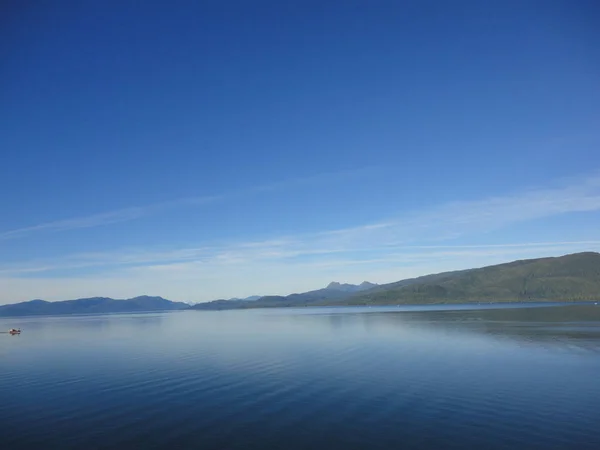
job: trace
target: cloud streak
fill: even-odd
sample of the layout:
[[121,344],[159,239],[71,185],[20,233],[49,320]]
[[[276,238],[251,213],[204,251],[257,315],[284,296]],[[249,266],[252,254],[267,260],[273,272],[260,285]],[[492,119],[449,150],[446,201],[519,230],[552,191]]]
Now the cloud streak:
[[[473,243],[453,244],[458,237],[464,240],[510,225],[566,214],[600,211],[600,178],[591,177],[559,187],[535,189],[487,199],[451,203],[356,227],[287,236],[275,236],[270,240],[222,243],[206,243],[183,248],[157,249],[125,249],[109,252],[83,253],[64,256],[58,260],[38,260],[0,266],[0,290],[31,296],[47,295],[43,287],[53,286],[57,293],[63,292],[62,299],[78,285],[80,296],[96,287],[110,290],[89,294],[116,295],[137,294],[144,291],[182,300],[205,300],[226,296],[241,296],[253,293],[288,293],[294,290],[313,289],[330,279],[357,282],[367,279],[378,282],[391,281],[438,271],[459,269],[531,257],[549,256],[587,250],[600,250],[600,239],[539,242],[521,242],[477,244]],[[116,220],[141,214],[135,209],[116,216],[102,217],[98,220]],[[86,221],[62,225],[67,227],[86,226]]]
[[[261,260],[321,259],[329,255],[388,253],[396,251],[459,248],[435,243],[470,235],[483,233],[517,223],[568,213],[600,210],[600,178],[587,178],[575,184],[559,188],[533,190],[491,199],[452,203],[425,210],[414,212],[403,217],[356,227],[292,236],[281,236],[270,240],[235,243],[220,245],[205,245],[156,251],[138,250],[127,250],[104,253],[85,253],[64,257],[58,267],[71,268],[101,266],[127,266],[176,263],[190,261],[221,265],[257,262]],[[463,248],[495,248],[518,247],[527,248],[552,245],[595,245],[598,241],[576,241],[578,242],[496,244],[492,245],[459,247]],[[101,217],[97,220],[117,220],[142,214],[135,210]],[[94,218],[54,226],[76,227],[96,223]],[[39,261],[39,271],[47,270],[47,262]],[[30,273],[36,269],[30,262],[26,270]],[[0,270],[21,270],[14,265]]]
[[170,202],[166,202],[140,207],[131,207],[87,216],[55,221],[28,227],[2,232],[0,234],[0,240],[7,240],[26,237],[41,232],[55,232],[86,228],[91,228],[125,222],[137,219],[171,208],[187,204],[199,205],[221,200],[223,196],[208,196],[188,199],[181,199]]
[[325,182],[337,182],[374,173],[382,168],[375,166],[365,168],[345,171],[322,173],[311,176],[295,178],[212,195],[181,198],[143,206],[136,206],[80,217],[71,218],[0,232],[0,241],[22,238],[39,233],[47,232],[57,232],[87,228],[93,228],[131,221],[163,212],[171,209],[187,207],[194,207],[233,200],[239,198],[306,185],[310,185]]

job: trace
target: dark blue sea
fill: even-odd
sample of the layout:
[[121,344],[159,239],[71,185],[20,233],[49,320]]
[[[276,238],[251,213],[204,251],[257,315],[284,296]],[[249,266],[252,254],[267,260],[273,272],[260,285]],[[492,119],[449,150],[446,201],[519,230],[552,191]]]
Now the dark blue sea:
[[407,449],[600,449],[600,305],[501,307],[463,307],[314,308],[184,312],[0,319],[0,331],[20,326],[22,335],[0,334],[0,448],[5,449]]

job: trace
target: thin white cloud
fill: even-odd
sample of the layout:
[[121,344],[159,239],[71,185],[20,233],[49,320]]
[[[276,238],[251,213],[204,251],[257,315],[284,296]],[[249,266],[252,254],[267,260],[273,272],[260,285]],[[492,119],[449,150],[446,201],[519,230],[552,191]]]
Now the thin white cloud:
[[166,202],[140,207],[135,207],[125,208],[113,211],[86,216],[55,221],[37,225],[8,231],[0,232],[0,240],[7,240],[25,237],[40,232],[54,232],[85,228],[90,228],[114,224],[133,220],[156,213],[163,210],[185,204],[205,204],[222,199],[220,195],[185,199],[180,199],[170,202]]
[[182,198],[143,206],[136,206],[80,217],[71,218],[0,232],[0,241],[26,237],[36,233],[65,231],[77,229],[99,227],[134,220],[159,213],[173,208],[184,207],[195,207],[207,204],[226,201],[245,196],[280,190],[297,186],[316,184],[323,182],[337,182],[359,176],[371,174],[382,168],[375,166],[370,166],[365,168],[352,170],[322,173],[311,176],[294,178],[281,181],[228,192],[221,194]]
[[37,232],[50,231],[58,231],[72,229],[93,227],[103,225],[136,219],[144,214],[144,208],[127,208],[121,210],[77,218],[66,219],[18,229],[7,231],[0,233],[0,240],[12,239],[26,236]]
[[[11,296],[50,296],[42,286],[53,286],[63,299],[78,285],[81,289],[80,297],[95,286],[100,289],[93,294],[124,296],[134,290],[160,294],[177,299],[195,301],[227,296],[240,296],[256,293],[284,293],[303,288],[317,288],[325,280],[338,277],[345,281],[357,282],[371,277],[372,281],[394,281],[404,277],[529,257],[546,256],[589,250],[600,251],[600,240],[544,242],[525,242],[453,245],[445,243],[452,239],[480,236],[492,230],[523,222],[565,214],[600,211],[600,177],[579,180],[566,186],[533,190],[482,200],[457,202],[411,213],[404,216],[356,227],[292,236],[276,236],[268,240],[217,245],[213,244],[153,251],[129,249],[111,252],[74,254],[54,260],[25,261],[20,263],[0,266],[0,302],[11,300]],[[97,273],[73,277],[73,269],[94,268]],[[55,272],[72,272],[68,278],[61,278]],[[54,278],[42,278],[50,273]]]

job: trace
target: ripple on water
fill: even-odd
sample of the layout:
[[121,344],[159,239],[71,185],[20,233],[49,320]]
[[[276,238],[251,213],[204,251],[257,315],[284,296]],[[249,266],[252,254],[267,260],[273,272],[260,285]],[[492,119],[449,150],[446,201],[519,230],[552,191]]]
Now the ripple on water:
[[355,307],[347,317],[344,312],[309,314],[303,311],[170,314],[154,315],[150,322],[115,315],[98,321],[77,318],[29,319],[30,334],[2,343],[4,361],[0,368],[0,436],[6,448],[119,448],[260,448],[484,448],[488,449],[549,448],[600,449],[600,386],[596,381],[600,368],[598,323],[577,319],[576,312],[567,311],[571,320],[556,324],[556,310],[549,314],[552,324],[539,320],[520,320],[516,312],[436,311],[432,315],[420,311],[362,313]]

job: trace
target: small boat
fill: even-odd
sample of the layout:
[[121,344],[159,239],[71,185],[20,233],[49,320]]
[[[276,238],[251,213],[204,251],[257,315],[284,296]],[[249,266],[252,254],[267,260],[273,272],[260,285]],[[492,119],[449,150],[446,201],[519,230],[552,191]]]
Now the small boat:
[[20,334],[21,332],[21,330],[19,329],[13,329],[15,328],[11,329],[10,328],[9,332],[11,335]]

